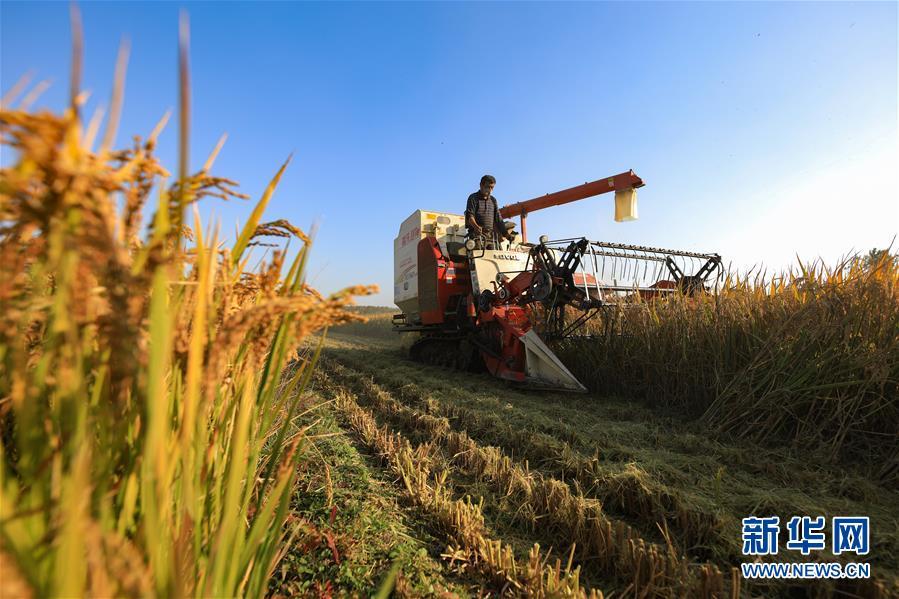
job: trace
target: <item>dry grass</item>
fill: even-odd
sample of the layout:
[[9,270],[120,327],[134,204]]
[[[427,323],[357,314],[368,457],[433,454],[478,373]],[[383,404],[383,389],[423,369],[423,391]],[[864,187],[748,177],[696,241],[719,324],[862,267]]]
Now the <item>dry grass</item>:
[[[635,521],[653,521],[660,529],[669,531],[680,548],[708,545],[709,541],[720,541],[725,534],[720,515],[706,511],[653,481],[635,464],[630,464],[621,472],[609,472],[602,468],[598,453],[588,456],[574,450],[568,442],[553,435],[514,426],[504,419],[500,409],[494,412],[485,412],[439,401],[420,387],[397,376],[401,384],[390,389],[391,395],[430,415],[442,418],[465,430],[473,438],[483,443],[499,445],[507,452],[570,484],[573,490],[598,499],[607,511],[611,509]],[[375,384],[366,374],[338,366],[340,357],[326,361],[325,370],[358,393],[380,393]]]
[[344,414],[349,424],[365,445],[372,448],[399,478],[409,499],[429,516],[434,526],[442,531],[451,543],[443,557],[456,567],[472,569],[501,587],[506,595],[533,597],[586,597],[601,599],[602,593],[595,591],[587,592],[579,583],[579,568],[572,568],[571,560],[563,567],[560,560],[551,565],[537,545],[533,546],[526,560],[518,560],[509,545],[489,537],[479,505],[467,500],[453,499],[451,490],[446,483],[446,475],[434,473],[432,466],[434,447],[427,443],[414,446],[400,434],[378,426],[372,415],[358,405],[351,395],[337,389],[334,393],[336,405]]
[[[444,449],[450,460],[450,467],[489,483],[495,492],[501,494],[507,511],[516,514],[515,519],[532,531],[537,529],[560,545],[572,547],[571,554],[578,562],[589,563],[592,570],[626,581],[626,593],[637,597],[716,596],[739,596],[739,585],[732,588],[718,568],[710,564],[692,564],[670,545],[663,547],[645,541],[624,522],[608,519],[600,502],[571,491],[569,485],[517,464],[496,447],[481,447],[464,432],[452,431],[448,419],[435,417],[403,405],[375,383],[359,380],[350,386],[369,402],[377,412],[383,413],[403,428],[413,431]],[[340,367],[329,363],[328,370],[340,372]]]
[[[262,224],[261,217],[287,164],[280,167],[234,244],[227,248],[214,227],[204,227],[193,205],[205,196],[235,197],[234,182],[209,174],[218,146],[200,171],[189,173],[186,160],[188,111],[186,26],[182,28],[181,157],[178,177],[172,184],[152,153],[164,122],[147,138],[120,152],[110,148],[121,103],[124,67],[122,59],[103,142],[94,148],[101,123],[97,117],[85,128],[79,116],[84,98],[79,89],[80,35],[77,14],[71,103],[63,115],[9,108],[8,98],[0,112],[2,142],[15,157],[0,181],[0,418],[2,422],[0,509],[2,592],[38,596],[262,596],[273,568],[296,530],[285,522],[303,435],[290,429],[299,390],[307,383],[315,356],[296,354],[302,339],[332,324],[354,319],[345,308],[359,287],[325,299],[302,282],[309,240],[285,220]],[[301,248],[291,263],[276,249],[258,271],[248,272],[249,247],[271,235],[299,241]],[[155,195],[157,208],[147,224],[141,216]],[[297,366],[283,375],[291,360]]]

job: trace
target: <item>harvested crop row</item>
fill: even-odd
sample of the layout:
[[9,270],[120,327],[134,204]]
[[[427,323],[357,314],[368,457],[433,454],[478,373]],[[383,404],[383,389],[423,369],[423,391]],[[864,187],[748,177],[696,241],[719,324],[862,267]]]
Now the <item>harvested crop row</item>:
[[565,483],[519,466],[495,447],[481,447],[465,433],[452,431],[448,420],[419,412],[399,402],[375,384],[353,386],[375,408],[410,429],[423,432],[429,438],[443,446],[455,465],[468,474],[490,482],[496,492],[503,493],[518,505],[518,513],[534,527],[539,519],[542,528],[558,538],[564,538],[576,546],[578,559],[598,572],[616,577],[628,584],[628,592],[638,596],[678,597],[683,596],[706,597],[725,595],[728,590],[732,596],[739,596],[739,579],[734,575],[730,584],[725,584],[725,578],[717,567],[711,564],[696,565],[678,554],[670,545],[666,548],[647,542],[625,523],[611,520],[604,513],[600,502],[572,492]]
[[[597,457],[588,457],[576,451],[566,442],[544,433],[535,432],[514,427],[497,414],[474,410],[458,405],[434,401],[427,392],[414,384],[408,383],[391,389],[396,396],[421,409],[456,422],[479,442],[498,442],[520,457],[539,464],[564,480],[576,482],[575,491],[583,490],[584,494],[599,499],[605,508],[638,521],[650,521],[653,525],[673,533],[681,547],[707,546],[726,547],[723,551],[728,556],[738,549],[723,532],[725,528],[721,517],[687,505],[677,496],[658,486],[650,485],[646,479],[627,467],[617,474],[599,469]],[[363,386],[371,386],[371,378],[357,371],[340,367],[333,361],[329,361],[327,368],[336,376]],[[377,378],[384,378],[379,372]]]
[[[833,581],[821,580],[811,584],[806,580],[798,588],[788,584],[786,586],[815,597],[832,597],[835,593],[847,596],[870,597],[882,597],[893,596],[885,590],[890,586],[889,578],[885,579],[879,575],[873,578],[862,580],[848,580]],[[413,396],[412,400],[424,410],[437,414],[441,403],[425,393],[417,399],[422,400],[419,404]],[[366,388],[371,389],[372,377],[359,376],[352,372],[353,369],[344,369],[343,372],[353,377],[358,383],[366,386],[357,388],[363,392]],[[774,592],[775,586],[784,591],[788,590],[779,584],[771,586],[761,585],[753,585],[756,592],[763,593]],[[334,360],[329,359],[323,366],[333,373]],[[402,394],[415,386],[403,385],[398,392]],[[389,378],[391,374],[378,370],[378,378],[384,377]],[[490,415],[479,411],[474,411],[476,416],[486,417]],[[379,392],[383,393],[383,389],[377,388]],[[416,427],[422,427],[419,422]]]
[[438,527],[454,544],[446,554],[454,561],[462,559],[507,590],[513,590],[519,595],[531,597],[586,597],[602,599],[602,592],[592,591],[588,594],[581,586],[579,580],[579,568],[571,569],[570,563],[564,569],[558,559],[554,565],[548,565],[537,544],[532,549],[525,563],[516,559],[510,546],[488,537],[480,507],[468,501],[454,500],[450,488],[445,483],[445,476],[435,478],[429,465],[432,446],[424,443],[414,447],[400,434],[379,427],[373,416],[358,405],[350,395],[337,389],[333,394],[336,406],[365,445],[377,452],[380,457],[402,481],[408,498],[431,516]]
[[[588,405],[551,394],[526,393],[484,381],[467,381],[444,375],[446,370],[417,365],[390,351],[373,351],[349,345],[333,357],[355,370],[364,372],[389,389],[396,398],[412,404],[418,394],[433,413],[442,406],[459,406],[469,410],[485,427],[490,420],[498,420],[504,428],[526,439],[530,433],[537,440],[562,441],[554,436],[575,429],[567,444],[587,458],[597,457],[596,467],[615,485],[617,477],[623,477],[622,483],[669,491],[691,509],[718,516],[724,543],[715,543],[713,536],[705,546],[688,546],[679,535],[676,516],[671,516],[671,536],[695,561],[709,561],[722,566],[741,562],[739,518],[763,508],[782,517],[805,513],[839,514],[853,512],[868,512],[878,529],[878,552],[869,557],[878,580],[895,589],[895,557],[899,542],[895,525],[896,494],[844,468],[810,462],[807,454],[738,443],[702,435],[702,426],[677,427],[677,420],[656,417],[652,410],[628,409],[632,402],[588,398]],[[511,455],[528,457],[532,466],[542,463],[542,453],[531,459],[526,449],[498,431],[476,434],[474,429],[468,431],[483,444],[507,447]],[[652,540],[652,530],[617,510],[613,501],[603,500],[606,511],[645,531],[644,538]],[[861,589],[868,583],[840,581],[831,585],[842,590]],[[542,401],[548,408],[547,417],[537,412]],[[587,485],[583,485],[585,494],[601,497]],[[623,431],[616,428],[619,420],[629,424]],[[617,463],[624,451],[628,464]]]

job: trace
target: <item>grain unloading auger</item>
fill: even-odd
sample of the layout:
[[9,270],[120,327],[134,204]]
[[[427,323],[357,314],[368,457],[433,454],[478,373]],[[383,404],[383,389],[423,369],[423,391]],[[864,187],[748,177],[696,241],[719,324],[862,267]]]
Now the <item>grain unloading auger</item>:
[[671,293],[691,294],[708,291],[711,283],[721,277],[721,258],[717,255],[624,244],[590,241],[583,237],[551,241],[542,235],[538,243],[527,242],[526,216],[531,212],[615,191],[615,220],[636,219],[636,190],[644,182],[630,171],[501,208],[502,218],[521,217],[521,230],[510,243],[492,239],[468,240],[463,215],[418,210],[404,221],[394,242],[395,268],[394,301],[403,313],[393,317],[394,330],[420,335],[410,348],[413,359],[467,370],[485,368],[494,376],[536,387],[582,391],[586,390],[544,342],[573,336],[605,308]]

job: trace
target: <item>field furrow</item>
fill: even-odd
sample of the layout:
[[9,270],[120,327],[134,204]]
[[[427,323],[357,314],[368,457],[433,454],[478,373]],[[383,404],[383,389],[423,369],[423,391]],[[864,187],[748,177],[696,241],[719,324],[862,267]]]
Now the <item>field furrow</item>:
[[325,385],[327,392],[359,440],[378,454],[383,462],[398,478],[408,499],[429,516],[434,524],[452,544],[445,555],[452,562],[463,561],[501,593],[535,597],[583,597],[602,598],[602,592],[593,590],[588,593],[580,584],[578,568],[562,567],[561,561],[550,565],[538,546],[534,545],[525,560],[517,559],[511,547],[499,540],[489,538],[481,508],[469,499],[455,499],[452,487],[446,483],[446,470],[441,473],[432,466],[435,461],[434,446],[428,443],[412,444],[401,434],[379,426],[370,412],[358,405],[352,396],[341,389]]
[[451,479],[457,471],[486,484],[490,502],[502,507],[497,511],[514,514],[514,520],[530,532],[563,547],[573,547],[574,558],[593,579],[614,579],[618,587],[635,596],[721,596],[739,592],[739,586],[729,589],[720,570],[712,564],[693,564],[672,547],[648,542],[630,526],[605,514],[599,501],[573,492],[561,481],[530,470],[495,447],[482,447],[462,431],[453,430],[448,420],[418,411],[398,401],[375,383],[350,382],[343,367],[328,364],[326,370],[337,373],[336,381],[345,385],[374,412],[405,433],[420,438],[423,446],[435,445],[443,451],[452,468],[448,469]]
[[[698,433],[698,428],[640,405],[621,400],[523,390],[486,377],[410,362],[389,340],[337,335],[329,340],[320,365],[327,387],[351,396],[383,430],[402,436],[415,448],[428,447],[428,467],[457,501],[477,500],[485,531],[521,561],[534,543],[548,548],[579,568],[580,584],[621,595],[639,597],[734,596],[889,597],[896,580],[889,558],[899,540],[889,526],[896,493],[865,480],[864,476],[822,464],[812,464],[788,452],[743,444],[743,448]],[[871,580],[751,582],[741,578],[734,567],[746,559],[740,555],[740,517],[758,512],[781,514],[781,518],[798,513],[859,513],[864,508],[882,527]],[[845,492],[850,485],[858,496]]]
[[[598,451],[588,456],[572,448],[569,443],[549,434],[515,427],[503,417],[503,408],[497,401],[496,412],[472,408],[443,399],[435,399],[432,393],[413,383],[399,384],[395,377],[381,371],[362,371],[329,366],[329,370],[348,383],[370,391],[376,380],[387,386],[393,396],[415,408],[448,420],[480,443],[495,444],[544,474],[567,482],[573,492],[599,500],[607,512],[643,530],[643,536],[675,545],[682,552],[701,554],[712,542],[717,547],[728,546],[732,556],[739,550],[733,539],[726,536],[737,525],[731,521],[726,528],[719,514],[698,509],[660,485],[653,484],[630,462],[611,460],[619,465],[613,469],[602,466]],[[341,363],[341,356],[335,355],[332,363]]]

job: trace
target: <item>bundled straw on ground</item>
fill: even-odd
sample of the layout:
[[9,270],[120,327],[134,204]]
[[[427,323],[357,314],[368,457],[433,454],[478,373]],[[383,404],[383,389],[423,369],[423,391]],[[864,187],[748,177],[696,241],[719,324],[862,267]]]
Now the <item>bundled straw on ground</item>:
[[[98,149],[93,149],[100,119],[82,127],[78,83],[80,38],[77,34],[71,103],[63,115],[12,109],[5,100],[0,117],[4,150],[14,157],[0,175],[0,465],[0,556],[3,594],[42,596],[261,596],[292,531],[285,523],[302,437],[291,427],[296,398],[309,377],[314,356],[296,354],[301,339],[325,327],[354,318],[344,310],[359,287],[325,299],[303,284],[308,239],[287,222],[261,223],[262,214],[287,164],[279,169],[234,244],[227,248],[215,228],[201,224],[194,203],[205,196],[236,196],[231,181],[208,174],[217,149],[198,173],[187,172],[186,35],[182,37],[181,167],[173,185],[152,153],[163,122],[149,137],[120,152],[109,149],[116,129],[113,117]],[[258,271],[248,272],[249,248],[263,235],[287,236],[301,247],[288,264],[283,250],[274,251]],[[113,97],[113,116],[121,106],[121,70]],[[157,204],[150,222],[141,221],[145,206]]]
[[608,311],[599,339],[570,341],[560,352],[562,359],[593,389],[640,397],[703,419],[715,429],[759,441],[786,441],[802,447],[821,449],[833,458],[875,456],[881,479],[899,477],[899,281],[899,261],[886,250],[850,259],[829,270],[821,265],[806,267],[765,284],[744,279],[727,281],[720,296],[677,297]]

